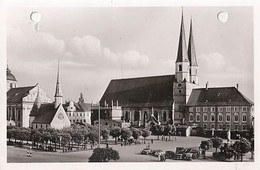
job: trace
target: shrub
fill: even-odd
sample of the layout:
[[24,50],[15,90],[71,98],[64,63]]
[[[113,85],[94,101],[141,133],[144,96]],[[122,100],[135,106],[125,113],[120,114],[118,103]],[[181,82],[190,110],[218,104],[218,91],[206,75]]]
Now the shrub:
[[118,151],[114,150],[111,148],[96,148],[93,150],[93,154],[89,158],[89,162],[107,162],[111,160],[116,160],[120,159]]

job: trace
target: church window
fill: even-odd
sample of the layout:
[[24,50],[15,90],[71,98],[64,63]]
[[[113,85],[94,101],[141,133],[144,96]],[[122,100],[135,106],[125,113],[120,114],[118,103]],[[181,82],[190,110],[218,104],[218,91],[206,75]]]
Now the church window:
[[234,113],[234,121],[237,122],[238,122],[239,118],[238,113]]
[[206,122],[208,121],[208,117],[207,113],[204,113],[203,116],[203,121]]
[[193,114],[194,113],[190,113],[189,117],[189,121],[192,122],[193,122],[194,119]]
[[134,121],[139,121],[140,117],[140,115],[138,111],[135,111],[134,117]]
[[242,121],[245,122],[247,121],[247,117],[246,113],[243,113],[242,116]]
[[221,113],[219,113],[218,117],[218,121],[221,122],[223,121],[223,114]]
[[179,71],[182,71],[182,65],[179,65]]

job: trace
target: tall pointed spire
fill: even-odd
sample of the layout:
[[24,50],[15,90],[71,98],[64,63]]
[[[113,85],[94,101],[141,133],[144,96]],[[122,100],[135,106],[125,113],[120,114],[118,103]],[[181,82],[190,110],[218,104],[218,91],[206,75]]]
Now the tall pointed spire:
[[197,63],[195,49],[193,37],[192,23],[192,19],[191,17],[190,24],[190,32],[188,46],[188,57],[190,62],[190,66],[198,66]]
[[186,44],[185,32],[183,18],[183,10],[182,8],[181,24],[180,31],[179,40],[178,51],[177,56],[176,63],[179,62],[187,62],[189,61],[188,58]]
[[60,78],[59,63],[59,59],[58,61],[58,65],[57,78],[56,89],[55,94],[54,98],[55,96],[55,108],[57,108],[61,103],[62,105],[62,99],[63,97],[61,87]]

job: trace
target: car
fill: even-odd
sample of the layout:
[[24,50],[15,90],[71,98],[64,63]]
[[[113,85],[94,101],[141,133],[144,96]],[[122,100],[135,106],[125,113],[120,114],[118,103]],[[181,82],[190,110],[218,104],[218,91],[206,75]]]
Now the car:
[[188,148],[184,149],[183,155],[184,159],[195,159],[199,158],[200,153],[199,152],[197,149],[193,148]]
[[173,159],[175,155],[174,151],[166,151],[165,153],[166,159]]
[[158,150],[154,150],[151,154],[154,156],[158,156],[159,154],[163,154],[164,152],[160,149],[156,149]]
[[146,155],[148,155],[152,153],[152,150],[150,149],[143,149],[141,152],[141,154]]

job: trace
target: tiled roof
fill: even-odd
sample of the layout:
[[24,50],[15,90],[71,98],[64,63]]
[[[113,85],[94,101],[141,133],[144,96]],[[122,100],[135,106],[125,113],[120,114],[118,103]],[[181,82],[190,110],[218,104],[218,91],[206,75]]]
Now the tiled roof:
[[126,107],[149,107],[172,106],[173,100],[173,83],[175,80],[175,75],[162,75],[164,76],[143,77],[139,78],[119,79],[115,80],[111,80],[107,88],[100,101],[101,106],[104,106],[105,101],[110,107],[113,100],[115,106],[118,100],[119,106]]
[[54,103],[49,103],[47,104],[42,104],[37,113],[36,112],[35,120],[34,118],[33,123],[50,124],[53,119],[57,111],[57,109],[60,107],[55,108],[54,105]]
[[18,103],[22,101],[22,99],[28,95],[30,90],[34,88],[36,86],[27,86],[29,87],[24,87],[14,88],[10,89],[7,93],[7,103]]
[[187,106],[223,106],[221,105],[226,106],[233,105],[231,106],[248,105],[253,105],[253,102],[245,97],[234,87],[217,87],[215,88],[210,88],[206,89],[206,88],[193,89],[193,90],[188,101]]

